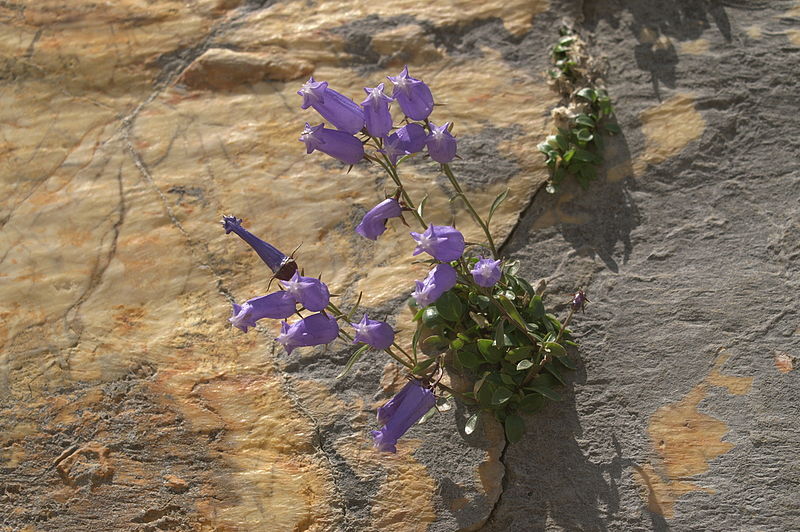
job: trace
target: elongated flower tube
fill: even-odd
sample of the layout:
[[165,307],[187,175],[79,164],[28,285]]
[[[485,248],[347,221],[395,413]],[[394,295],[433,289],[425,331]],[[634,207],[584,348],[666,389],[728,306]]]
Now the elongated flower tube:
[[308,310],[315,312],[321,311],[328,305],[330,297],[328,288],[325,283],[316,278],[310,277],[305,277],[296,272],[290,280],[281,282],[287,292]]
[[401,216],[402,212],[401,206],[397,200],[393,198],[388,198],[380,203],[365,214],[360,224],[355,228],[355,232],[366,238],[376,241],[378,237],[386,231],[386,222],[389,218]]
[[501,261],[487,258],[481,258],[470,271],[477,285],[483,287],[490,287],[495,285],[500,279],[502,275],[502,272],[500,267]]
[[292,315],[296,309],[296,300],[292,295],[285,291],[279,291],[274,293],[250,299],[241,305],[233,303],[233,314],[229,321],[236,327],[245,332],[251,327],[255,327],[256,322],[261,319],[267,318],[276,319],[285,319]]
[[355,134],[363,128],[365,122],[362,109],[354,102],[336,91],[328,88],[328,82],[317,82],[311,77],[301,88],[297,93],[303,97],[302,109],[312,107],[331,124],[338,129],[351,134]]
[[365,314],[359,323],[351,323],[356,332],[354,339],[354,343],[361,342],[367,344],[376,349],[385,349],[391,346],[394,341],[395,333],[389,324],[382,321],[368,319],[367,314]]
[[398,76],[388,78],[394,85],[392,96],[399,104],[404,114],[414,120],[425,120],[431,113],[434,106],[433,96],[428,86],[423,82],[408,75],[408,67],[406,66]]
[[380,83],[376,88],[363,88],[368,96],[361,104],[368,133],[374,137],[382,137],[388,133],[392,127],[392,118],[389,109],[389,103],[394,100],[383,93],[384,84]]
[[402,390],[383,406],[378,409],[378,421],[384,424],[383,429],[376,431],[371,431],[375,447],[381,451],[396,453],[396,442],[435,405],[436,399],[432,391],[417,381],[409,381]]
[[271,245],[255,236],[241,226],[242,220],[232,216],[224,216],[222,222],[226,234],[233,232],[253,248],[259,256],[274,273],[275,278],[283,280],[287,280],[291,278],[297,270],[297,265],[295,261],[281,252]]
[[309,154],[316,150],[323,152],[347,164],[352,165],[357,164],[364,156],[364,151],[363,144],[356,137],[343,131],[326,128],[321,124],[313,126],[307,123],[301,135],[299,140],[305,143]]
[[429,124],[431,131],[426,140],[426,144],[430,157],[435,161],[444,164],[450,162],[455,158],[457,149],[457,142],[455,138],[449,131],[450,122],[445,123],[443,126],[437,126],[431,122]]
[[455,269],[447,263],[439,264],[431,270],[425,280],[421,281],[415,281],[416,287],[412,295],[419,307],[423,308],[433,303],[446,292],[455,286],[457,279],[457,273]]
[[320,345],[329,343],[338,337],[339,329],[337,322],[334,318],[330,317],[323,313],[317,313],[302,319],[290,325],[286,321],[282,322],[281,332],[275,340],[283,345],[289,355],[296,347],[302,347]]
[[439,226],[431,225],[422,233],[410,232],[411,236],[416,240],[417,246],[413,253],[414,256],[424,252],[429,254],[438,260],[445,262],[453,261],[461,257],[465,248],[465,241],[463,235],[457,230],[450,226]]

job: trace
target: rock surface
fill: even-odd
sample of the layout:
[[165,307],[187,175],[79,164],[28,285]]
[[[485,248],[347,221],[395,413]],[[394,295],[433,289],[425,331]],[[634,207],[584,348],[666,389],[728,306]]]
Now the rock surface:
[[[797,397],[800,332],[794,294],[800,286],[800,129],[796,120],[800,49],[799,2],[740,2],[663,5],[654,1],[366,2],[123,1],[107,4],[43,1],[0,4],[2,64],[0,219],[0,526],[12,530],[668,530],[788,530],[800,528]],[[314,113],[300,110],[297,90],[308,73],[355,99],[406,64],[432,87],[438,103],[433,119],[455,121],[462,159],[454,165],[483,212],[505,187],[512,191],[493,223],[505,255],[520,259],[530,279],[549,278],[550,304],[563,311],[572,289],[583,286],[592,301],[576,323],[582,360],[564,400],[527,419],[527,439],[507,447],[497,426],[485,420],[470,437],[462,431],[468,412],[458,406],[411,430],[396,456],[378,455],[368,443],[375,409],[403,382],[402,373],[372,352],[345,378],[336,380],[353,349],[345,344],[283,354],[274,344],[274,323],[245,335],[227,325],[231,303],[265,293],[269,274],[251,251],[217,225],[221,214],[234,213],[253,231],[287,252],[302,244],[295,257],[308,274],[322,275],[349,305],[362,290],[365,304],[401,328],[401,342],[410,342],[404,299],[423,267],[409,266],[409,240],[399,223],[375,244],[354,237],[351,227],[392,187],[365,165],[346,170],[318,153],[306,156],[296,136]],[[604,175],[586,191],[569,185],[553,196],[539,189],[548,175],[535,146],[550,131],[549,110],[558,102],[543,75],[562,16],[572,21],[609,68],[605,78],[623,133],[608,145]],[[427,211],[441,224],[454,220],[475,239],[467,214],[449,201],[447,182],[428,165],[413,163],[406,179],[412,197],[430,196]]]

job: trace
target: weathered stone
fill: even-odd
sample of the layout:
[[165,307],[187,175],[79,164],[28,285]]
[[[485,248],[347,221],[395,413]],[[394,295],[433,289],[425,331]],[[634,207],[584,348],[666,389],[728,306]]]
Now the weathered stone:
[[226,49],[213,48],[207,51],[197,58],[182,74],[178,81],[191,89],[229,90],[244,85],[268,80],[279,81],[289,81],[307,77],[313,70],[313,66],[306,61],[293,59],[284,51],[262,52],[258,53],[238,52]]

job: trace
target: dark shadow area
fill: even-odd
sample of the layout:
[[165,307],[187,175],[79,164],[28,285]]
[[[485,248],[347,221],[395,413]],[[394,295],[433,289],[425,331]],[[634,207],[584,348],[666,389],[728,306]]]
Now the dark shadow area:
[[[506,477],[502,496],[492,517],[483,530],[489,532],[513,530],[538,531],[555,526],[563,530],[582,530],[605,531],[620,506],[618,484],[622,474],[622,461],[616,457],[608,464],[593,463],[576,441],[583,433],[576,408],[572,383],[568,382],[569,386],[562,391],[563,402],[548,402],[540,413],[526,417],[526,434],[522,441],[509,447],[505,452]],[[580,364],[574,382],[585,382],[586,376],[584,365]],[[608,474],[610,482],[603,475]]]
[[620,12],[627,11],[633,20],[628,23],[631,32],[637,40],[634,50],[636,65],[642,70],[650,72],[652,85],[657,98],[661,100],[659,87],[661,83],[670,88],[675,87],[678,58],[673,40],[686,41],[700,38],[705,31],[714,25],[726,41],[730,42],[732,37],[731,26],[722,2],[715,0],[659,0],[651,2],[624,2],[620,0],[597,0],[583,3],[583,27],[595,32],[599,22],[603,21],[615,29],[620,29],[621,19]]
[[512,255],[536,239],[530,234],[538,229],[555,225],[566,241],[570,243],[579,255],[601,258],[607,267],[616,273],[620,268],[616,258],[620,244],[623,264],[627,261],[632,251],[631,232],[640,222],[640,216],[630,192],[635,185],[632,175],[629,150],[624,135],[620,134],[613,137],[606,137],[605,161],[598,173],[598,179],[590,184],[587,189],[583,189],[569,177],[555,194],[550,194],[542,188],[536,194],[503,248],[503,254]]

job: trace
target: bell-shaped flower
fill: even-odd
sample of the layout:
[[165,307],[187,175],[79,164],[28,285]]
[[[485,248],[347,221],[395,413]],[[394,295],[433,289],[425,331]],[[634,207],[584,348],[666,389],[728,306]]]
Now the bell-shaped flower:
[[317,312],[322,310],[328,305],[330,297],[328,288],[323,282],[316,278],[310,277],[305,277],[296,272],[290,280],[281,282],[285,289],[285,291],[293,296],[297,302],[310,311]]
[[364,127],[364,115],[362,109],[354,102],[336,91],[328,88],[328,82],[317,82],[311,77],[301,88],[297,93],[303,97],[302,109],[312,107],[331,124],[338,129],[354,135]]
[[470,271],[477,285],[483,287],[490,287],[495,285],[500,280],[502,273],[500,266],[501,261],[487,258],[481,258]]
[[382,83],[374,88],[363,88],[368,96],[361,104],[368,133],[374,137],[383,137],[392,129],[392,118],[389,109],[389,103],[394,100],[383,93],[384,84]]
[[362,319],[359,323],[351,323],[356,332],[354,339],[354,343],[361,342],[367,344],[376,349],[385,349],[391,346],[394,341],[395,333],[389,324],[382,321],[368,319],[365,313]]
[[316,150],[323,152],[347,164],[352,165],[357,164],[364,156],[364,151],[363,144],[356,137],[343,131],[325,128],[323,123],[316,126],[312,126],[307,122],[299,140],[305,143],[309,154]]
[[450,226],[439,226],[431,225],[422,233],[410,232],[411,235],[418,244],[412,255],[417,255],[423,252],[428,253],[436,259],[443,262],[447,262],[455,260],[461,257],[465,248],[465,241],[463,235],[457,230]]
[[294,348],[327,344],[338,337],[339,329],[337,322],[334,318],[330,317],[323,313],[317,313],[302,319],[290,325],[286,321],[282,322],[281,331],[276,340],[284,346],[288,353],[291,353]]
[[429,88],[425,83],[408,75],[408,69],[407,65],[398,76],[388,78],[394,85],[392,96],[399,104],[404,114],[414,120],[424,120],[431,114],[434,104],[433,97]]
[[455,269],[448,264],[444,263],[438,265],[431,270],[424,281],[415,281],[416,287],[412,295],[419,307],[423,308],[433,303],[446,292],[455,286],[457,279],[457,273]]
[[279,319],[285,319],[292,315],[296,309],[296,300],[292,295],[285,291],[279,291],[274,293],[250,299],[241,305],[233,303],[233,313],[229,321],[236,327],[245,332],[251,327],[255,327],[257,321],[264,318]]
[[294,260],[281,252],[271,245],[255,236],[241,226],[242,220],[232,216],[224,216],[222,222],[226,234],[233,232],[241,238],[254,249],[259,256],[273,272],[275,277],[282,280],[287,280],[291,278],[297,270],[297,265]]
[[436,398],[431,390],[415,380],[407,383],[402,390],[384,405],[378,409],[378,421],[384,425],[380,431],[371,431],[374,440],[374,444],[380,451],[396,453],[396,442],[436,404]]
[[423,127],[416,123],[410,123],[396,130],[396,134],[400,140],[402,148],[409,153],[416,153],[422,151],[426,143],[427,135]]
[[445,123],[443,126],[437,126],[431,122],[429,124],[431,131],[426,140],[426,145],[430,156],[433,160],[443,164],[450,162],[455,158],[457,149],[457,143],[456,138],[449,132],[450,122]]
[[401,216],[402,212],[401,206],[397,200],[393,198],[388,198],[376,206],[366,213],[361,222],[355,229],[355,232],[368,239],[375,240],[386,230],[386,222],[389,218]]
[[384,138],[383,147],[380,152],[385,154],[391,162],[392,165],[397,166],[397,160],[402,156],[410,154],[412,152],[407,151],[403,142],[395,132]]

